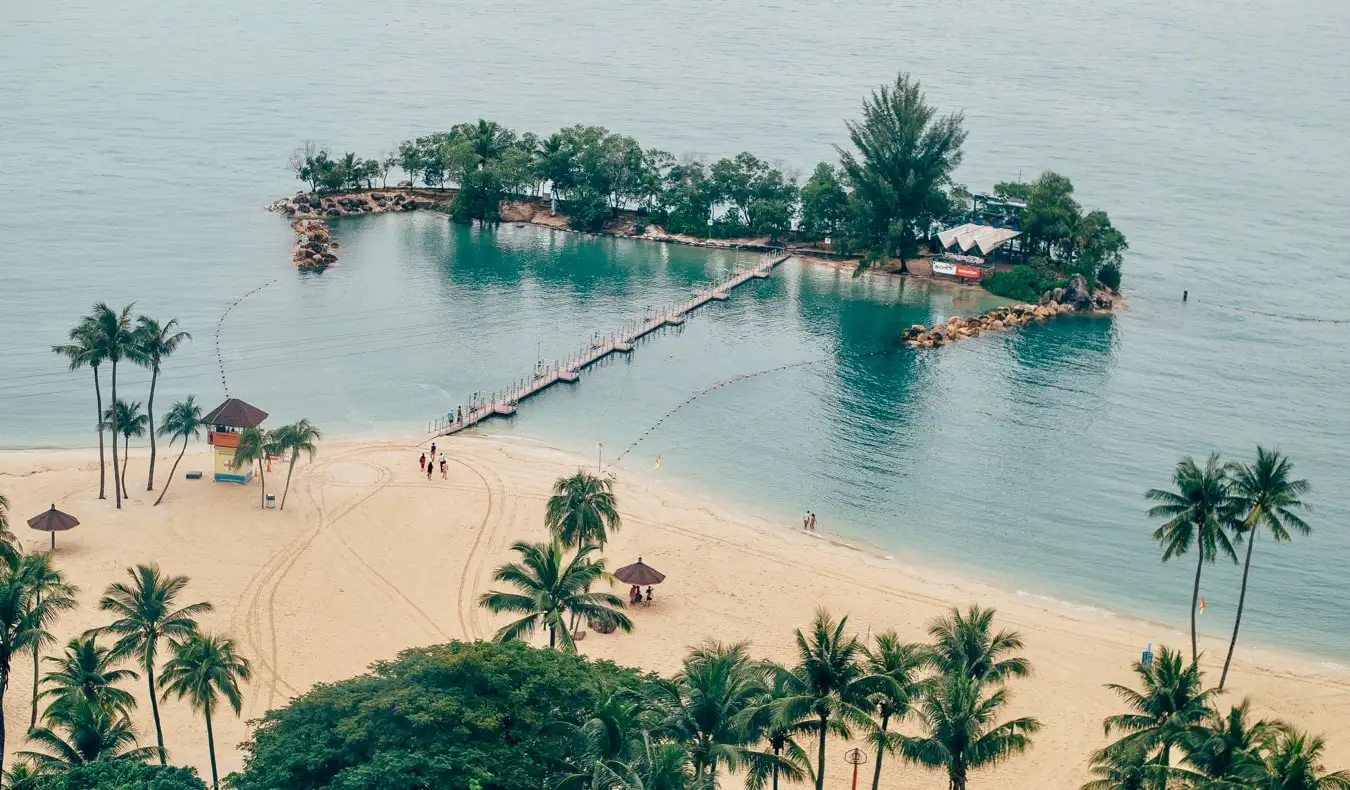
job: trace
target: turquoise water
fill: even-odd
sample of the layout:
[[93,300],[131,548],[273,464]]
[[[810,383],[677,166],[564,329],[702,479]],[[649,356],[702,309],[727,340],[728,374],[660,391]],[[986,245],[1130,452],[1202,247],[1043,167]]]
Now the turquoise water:
[[[372,155],[406,137],[481,116],[540,132],[575,122],[601,123],[667,149],[716,157],[747,149],[803,171],[832,154],[863,93],[905,67],[922,79],[936,103],[965,110],[971,135],[960,177],[975,188],[1052,166],[1072,176],[1086,205],[1106,208],[1133,244],[1125,272],[1129,310],[1113,319],[1073,319],[962,343],[931,354],[883,353],[899,326],[983,308],[981,300],[793,264],[569,388],[545,395],[498,428],[582,450],[626,448],[689,394],[742,374],[822,359],[716,389],[665,420],[625,461],[644,467],[660,452],[665,474],[789,519],[809,506],[825,527],[1013,588],[1184,624],[1188,572],[1158,565],[1141,491],[1163,484],[1180,454],[1251,454],[1257,441],[1282,446],[1314,482],[1316,538],[1257,552],[1246,626],[1255,638],[1350,658],[1350,585],[1341,569],[1350,548],[1350,422],[1342,394],[1350,377],[1350,326],[1261,316],[1233,308],[1341,319],[1350,296],[1350,145],[1350,7],[1337,0],[1227,3],[1219,15],[1203,0],[1111,0],[1086,6],[1041,0],[1012,4],[686,2],[625,7],[586,1],[458,7],[421,2],[325,3],[323,13],[251,0],[187,4],[10,1],[0,6],[0,163],[0,447],[84,444],[92,410],[86,376],[71,377],[45,350],[92,301],[138,302],[147,313],[177,317],[197,336],[166,374],[164,400],[190,391],[211,402],[222,394],[213,336],[222,310],[248,291],[221,326],[228,387],[285,420],[307,415],[337,434],[413,429],[476,389],[492,388],[651,305],[672,301],[737,263],[733,255],[504,226],[496,234],[448,226],[440,216],[374,217],[340,222],[342,266],[315,277],[290,268],[291,230],[260,206],[296,188],[283,167],[286,153],[305,138]],[[1236,573],[1227,568],[1208,577],[1205,627],[1226,630],[1236,595]]]

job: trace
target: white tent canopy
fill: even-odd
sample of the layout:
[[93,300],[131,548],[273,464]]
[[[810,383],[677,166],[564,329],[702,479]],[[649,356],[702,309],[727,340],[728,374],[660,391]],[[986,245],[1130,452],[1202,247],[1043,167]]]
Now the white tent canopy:
[[956,244],[962,252],[966,252],[977,247],[981,255],[986,255],[1001,246],[1009,240],[1020,235],[1019,231],[987,225],[968,223],[939,232],[938,237],[944,249]]

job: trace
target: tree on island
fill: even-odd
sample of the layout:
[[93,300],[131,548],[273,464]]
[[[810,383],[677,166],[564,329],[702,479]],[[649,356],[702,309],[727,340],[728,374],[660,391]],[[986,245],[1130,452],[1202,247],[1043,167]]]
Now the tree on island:
[[152,491],[156,456],[155,429],[153,410],[155,392],[163,361],[174,353],[183,342],[191,339],[191,335],[184,331],[176,331],[178,323],[176,318],[163,323],[143,315],[137,318],[135,354],[133,361],[151,370],[151,382],[146,408],[146,421],[150,442],[149,466],[146,491]]
[[173,404],[159,429],[159,434],[170,438],[170,448],[174,440],[181,441],[180,454],[176,457],[164,487],[154,504],[156,506],[162,501],[176,473],[179,463],[184,455],[189,441],[199,437],[203,427],[201,407],[196,403],[194,396],[189,396],[184,400]]
[[951,182],[951,175],[962,159],[962,146],[966,138],[963,114],[957,112],[938,118],[917,81],[902,71],[892,86],[882,86],[863,102],[863,119],[845,122],[854,151],[837,148],[844,168],[862,210],[854,228],[866,248],[899,257],[902,271],[907,271],[906,260],[917,254],[917,243],[936,214],[946,205],[945,189]]
[[107,358],[95,314],[83,317],[81,322],[68,333],[69,343],[52,346],[52,352],[65,357],[69,360],[69,370],[74,371],[87,366],[93,371],[96,399],[96,425],[99,441],[99,499],[105,499],[106,478],[104,436],[105,425],[100,380],[99,367]]

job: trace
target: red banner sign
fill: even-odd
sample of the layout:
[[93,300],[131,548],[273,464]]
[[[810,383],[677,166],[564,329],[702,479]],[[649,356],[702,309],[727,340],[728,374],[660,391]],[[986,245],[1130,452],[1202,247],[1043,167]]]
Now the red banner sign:
[[957,264],[955,267],[955,274],[959,277],[973,279],[980,279],[982,275],[981,269],[977,267]]

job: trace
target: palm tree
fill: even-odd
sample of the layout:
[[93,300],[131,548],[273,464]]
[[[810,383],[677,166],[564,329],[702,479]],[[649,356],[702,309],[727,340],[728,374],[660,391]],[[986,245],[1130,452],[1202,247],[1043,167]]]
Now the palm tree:
[[1207,711],[1205,722],[1188,728],[1183,734],[1182,743],[1187,753],[1185,762],[1195,767],[1203,776],[1213,779],[1231,779],[1237,768],[1247,760],[1258,759],[1263,752],[1273,746],[1277,735],[1286,727],[1279,721],[1250,721],[1250,702],[1245,698],[1240,704],[1232,707],[1226,716],[1214,710]]
[[559,721],[558,726],[572,737],[575,747],[566,760],[573,771],[560,777],[552,783],[552,790],[589,790],[604,783],[597,780],[608,771],[617,770],[638,742],[639,720],[641,713],[638,694],[627,688],[616,688],[602,681],[596,691],[596,699],[600,700],[590,718],[578,725]]
[[991,767],[1030,748],[1030,736],[1041,728],[1035,718],[1020,718],[996,724],[995,719],[1008,700],[1008,689],[985,684],[965,673],[940,675],[926,690],[916,715],[921,725],[923,735],[904,739],[898,748],[906,762],[947,771],[950,790],[965,790],[969,773],[984,767]]
[[134,361],[150,369],[152,373],[149,395],[146,406],[150,439],[150,449],[147,491],[153,490],[153,483],[156,455],[155,432],[153,409],[155,391],[163,360],[174,353],[182,342],[191,339],[191,335],[184,331],[176,331],[178,323],[176,318],[163,323],[146,316],[141,316],[137,319],[136,334],[136,350]]
[[166,763],[156,692],[155,671],[160,638],[183,640],[197,630],[196,616],[212,610],[210,602],[200,602],[177,608],[177,598],[190,580],[185,576],[164,576],[156,564],[148,564],[126,569],[131,582],[114,583],[107,588],[99,605],[100,609],[114,613],[117,619],[100,630],[119,637],[112,651],[117,656],[134,655],[145,670],[161,765]]
[[1312,509],[1300,498],[1311,490],[1310,483],[1305,479],[1293,479],[1293,464],[1277,450],[1270,451],[1258,446],[1256,464],[1232,464],[1229,468],[1234,515],[1242,520],[1236,524],[1239,537],[1245,536],[1248,544],[1233,631],[1218,689],[1224,688],[1237,638],[1244,606],[1253,548],[1257,536],[1264,528],[1276,542],[1290,542],[1290,527],[1305,537],[1311,534],[1311,528],[1295,511]]
[[93,316],[85,316],[78,325],[68,332],[69,343],[52,346],[52,351],[69,359],[69,371],[74,371],[87,366],[93,371],[96,397],[96,425],[99,437],[100,469],[99,499],[105,499],[105,483],[106,479],[103,414],[99,368],[106,357],[105,348],[101,341],[97,323]]
[[163,675],[165,701],[172,693],[180,699],[187,697],[194,710],[202,711],[205,718],[212,774],[212,787],[219,788],[211,716],[222,696],[237,716],[243,704],[238,682],[250,680],[252,668],[246,659],[236,653],[234,642],[230,638],[207,634],[194,634],[173,643],[174,657],[165,664]]
[[1196,620],[1201,572],[1205,562],[1213,563],[1221,553],[1237,562],[1237,557],[1225,527],[1232,507],[1230,488],[1226,473],[1217,453],[1212,453],[1202,470],[1189,456],[1178,463],[1173,475],[1174,491],[1150,489],[1145,498],[1160,503],[1148,510],[1149,517],[1161,517],[1169,519],[1153,533],[1153,538],[1163,546],[1162,560],[1166,562],[1195,548],[1197,557],[1191,609],[1191,629],[1192,661],[1198,660]]
[[138,746],[134,728],[125,714],[103,708],[87,701],[82,701],[70,709],[61,711],[59,717],[53,717],[49,722],[51,726],[34,728],[28,734],[28,740],[46,748],[48,752],[20,751],[17,755],[31,760],[41,767],[61,768],[103,761],[128,761],[145,762],[158,754],[163,765],[162,749]]
[[742,747],[741,761],[746,765],[746,790],[761,790],[768,784],[774,790],[778,790],[780,777],[792,782],[798,782],[812,775],[810,757],[796,739],[814,731],[814,719],[808,715],[786,721],[779,713],[784,700],[793,695],[790,687],[776,672],[769,668],[766,672],[766,690],[759,702],[746,710],[739,725],[744,729],[747,744],[763,743],[768,748],[767,752],[758,751],[750,746]]
[[875,648],[864,647],[866,666],[870,674],[881,679],[880,688],[868,697],[878,721],[877,726],[868,736],[876,752],[872,790],[878,790],[884,753],[894,753],[899,743],[898,735],[887,731],[892,718],[898,724],[904,720],[918,701],[925,685],[918,675],[931,663],[931,654],[925,645],[903,642],[894,631],[886,631],[875,635]]
[[4,787],[8,790],[42,790],[47,786],[49,773],[45,768],[28,761],[22,761],[16,763],[11,769],[4,774]]
[[267,459],[276,449],[277,442],[273,436],[258,428],[247,428],[241,432],[233,457],[235,469],[257,462],[260,481],[260,507],[266,507],[266,499],[264,467]]
[[1151,760],[1146,749],[1137,745],[1119,749],[1108,748],[1097,751],[1092,758],[1092,773],[1096,778],[1082,785],[1080,790],[1150,790],[1166,782],[1167,777],[1175,772],[1170,766],[1160,765]]
[[1324,749],[1324,739],[1290,728],[1280,732],[1277,742],[1264,754],[1264,760],[1249,760],[1237,770],[1244,787],[1259,790],[1350,790],[1350,771],[1344,770],[1322,775],[1321,755]]
[[9,529],[8,516],[8,501],[4,494],[0,494],[0,559],[15,557],[20,553],[20,549],[17,536]]
[[[1182,742],[1191,728],[1205,719],[1209,712],[1209,704],[1216,691],[1202,688],[1202,674],[1196,661],[1184,666],[1179,652],[1162,647],[1158,656],[1149,664],[1137,663],[1133,667],[1141,682],[1141,691],[1114,683],[1105,686],[1123,699],[1131,712],[1110,716],[1104,720],[1104,731],[1108,736],[1114,731],[1125,732],[1125,736],[1108,748],[1117,750],[1139,748],[1151,754],[1160,748],[1156,761],[1159,765],[1171,766],[1171,748]],[[1162,777],[1161,788],[1166,789],[1166,777]]]
[[62,612],[76,608],[77,603],[75,597],[79,589],[68,582],[65,576],[52,562],[50,553],[33,553],[24,558],[21,566],[32,597],[32,607],[42,613],[42,629],[35,637],[32,643],[33,671],[30,722],[30,728],[36,726],[39,690],[39,671],[41,649],[50,645],[54,640],[46,629],[52,625]]
[[598,544],[602,550],[610,532],[617,532],[622,525],[610,481],[579,470],[574,476],[560,478],[555,482],[552,495],[547,502],[545,520],[546,526],[568,547]]
[[745,643],[725,644],[709,641],[691,651],[684,660],[681,671],[671,680],[661,682],[654,693],[654,702],[661,715],[656,731],[686,746],[693,764],[695,783],[706,781],[712,787],[716,786],[718,767],[724,765],[733,770],[740,764],[743,751],[739,748],[748,742],[744,715],[762,700],[766,692],[763,670],[751,660]]
[[316,443],[322,436],[320,430],[306,419],[302,419],[295,423],[281,427],[274,432],[275,442],[280,452],[288,453],[290,457],[280,510],[284,510],[292,474],[300,452],[306,452],[311,463],[317,450]]
[[[135,304],[130,304],[117,313],[103,302],[93,306],[93,331],[96,337],[95,344],[101,350],[102,358],[111,364],[111,399],[114,404],[118,402],[117,393],[117,366],[122,359],[135,357],[136,340],[131,314]],[[117,432],[112,433],[111,452],[114,476],[116,508],[120,509],[123,491],[117,456]]]
[[[73,601],[56,594],[39,601],[32,581],[37,555],[21,555],[13,554],[0,558],[0,709],[10,679],[13,658],[51,638],[45,628],[55,619],[57,613],[73,607]],[[5,719],[0,715],[0,771],[2,771],[6,739]]]
[[141,401],[129,402],[118,399],[105,411],[105,421],[108,427],[115,435],[120,433],[124,437],[121,479],[122,495],[126,498],[126,466],[129,459],[129,442],[132,437],[140,438],[145,435],[147,428],[147,417],[141,410]]
[[854,636],[844,637],[847,615],[836,623],[824,608],[816,610],[809,636],[799,629],[795,631],[798,663],[790,670],[779,668],[776,673],[792,694],[779,704],[779,714],[784,722],[798,720],[809,714],[814,718],[813,729],[818,735],[817,765],[815,779],[816,790],[824,788],[825,749],[827,732],[833,731],[848,738],[850,725],[871,726],[867,693],[877,685],[874,678],[866,674],[860,662],[862,647]]
[[588,558],[596,549],[592,546],[581,546],[569,560],[563,545],[556,539],[550,543],[516,542],[510,549],[520,555],[520,561],[506,564],[497,569],[493,580],[507,583],[521,591],[517,593],[491,591],[480,596],[478,604],[495,613],[510,612],[525,616],[502,627],[493,638],[497,642],[510,641],[529,636],[540,626],[548,628],[550,648],[559,646],[569,652],[576,652],[575,641],[565,622],[568,613],[626,632],[632,631],[632,623],[621,610],[624,602],[614,594],[589,592],[590,586],[597,581],[611,579],[604,569],[604,561]]
[[122,681],[139,679],[139,675],[133,670],[115,668],[120,659],[111,649],[98,645],[95,634],[86,634],[72,639],[66,644],[64,656],[47,656],[44,661],[55,668],[43,675],[42,683],[46,688],[41,691],[40,696],[51,700],[48,705],[48,715],[59,717],[83,701],[113,712],[129,716],[136,703],[134,695],[116,685]]
[[946,674],[965,673],[975,680],[1002,683],[1013,677],[1025,677],[1031,674],[1031,665],[1024,656],[1010,654],[1025,647],[1019,632],[1005,630],[991,633],[995,610],[972,605],[964,615],[954,607],[949,614],[935,619],[927,629],[934,642],[930,657],[940,672]]
[[613,790],[707,790],[707,785],[697,786],[693,783],[691,761],[688,753],[680,744],[654,741],[648,734],[644,733],[633,748],[637,755],[628,762],[611,761],[598,766],[593,778],[598,786]]
[[170,447],[175,439],[182,442],[180,453],[174,461],[170,474],[161,493],[153,505],[157,506],[163,499],[176,472],[178,465],[185,453],[189,440],[199,437],[203,426],[201,408],[195,401],[194,396],[189,396],[184,400],[173,404],[158,431],[159,435],[170,437]]

